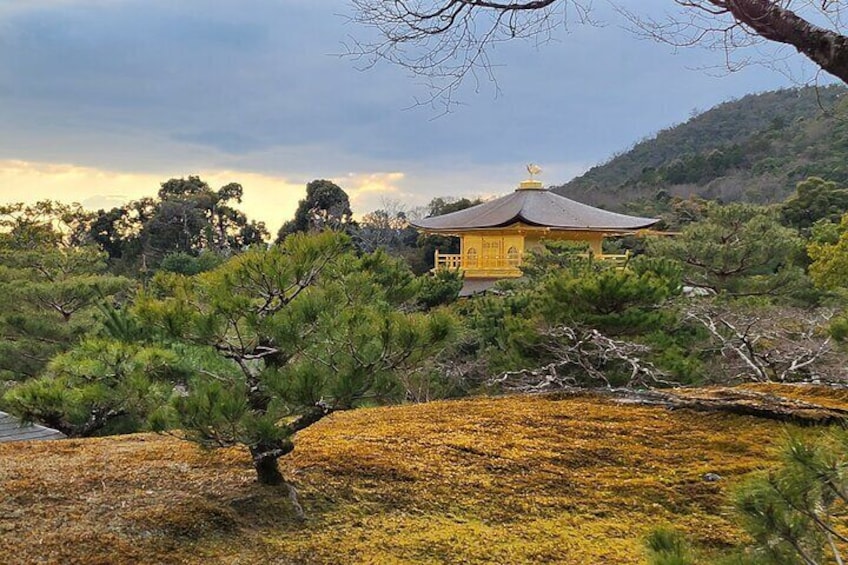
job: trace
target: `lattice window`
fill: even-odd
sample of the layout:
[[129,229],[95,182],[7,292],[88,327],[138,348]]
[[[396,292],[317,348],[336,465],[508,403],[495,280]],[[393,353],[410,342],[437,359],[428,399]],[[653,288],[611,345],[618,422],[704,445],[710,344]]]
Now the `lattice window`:
[[520,265],[521,261],[521,255],[517,248],[511,245],[507,253],[507,261],[509,266],[516,267]]
[[483,245],[481,267],[484,268],[495,268],[502,267],[504,262],[503,251],[503,241],[499,238],[484,238],[482,246]]
[[467,268],[473,268],[478,266],[478,253],[475,247],[469,247],[466,252],[466,258]]

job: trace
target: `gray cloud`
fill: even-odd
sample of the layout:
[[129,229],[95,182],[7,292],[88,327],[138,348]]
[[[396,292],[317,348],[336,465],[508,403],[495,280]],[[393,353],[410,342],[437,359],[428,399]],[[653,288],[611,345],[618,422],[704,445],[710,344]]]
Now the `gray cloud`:
[[[689,69],[717,63],[722,55],[690,49],[675,55],[666,46],[638,40],[617,27],[577,28],[540,48],[518,42],[500,47],[494,54],[501,93],[484,83],[479,95],[467,84],[460,97],[468,104],[437,120],[428,109],[403,110],[423,91],[399,69],[383,66],[361,73],[350,60],[334,56],[349,33],[362,33],[337,15],[344,3],[298,0],[229,2],[141,0],[106,2],[68,0],[60,3],[38,2],[0,14],[0,158],[68,162],[113,169],[146,171],[216,167],[247,168],[270,174],[311,177],[340,175],[353,170],[454,171],[479,171],[531,161],[551,164],[550,170],[572,175],[577,163],[589,166],[651,132],[685,119],[693,107],[705,108],[728,98],[789,83],[783,76],[759,68],[720,78]],[[660,9],[669,0],[651,0],[645,9]]]

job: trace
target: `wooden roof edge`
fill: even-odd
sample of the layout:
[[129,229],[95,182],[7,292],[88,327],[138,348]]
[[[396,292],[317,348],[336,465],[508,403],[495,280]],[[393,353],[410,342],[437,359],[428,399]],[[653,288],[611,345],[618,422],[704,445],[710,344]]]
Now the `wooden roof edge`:
[[471,228],[429,228],[415,227],[421,232],[427,235],[436,235],[459,236],[477,232],[487,233],[508,230],[520,230],[545,233],[556,232],[580,232],[599,233],[611,236],[623,236],[627,235],[646,236],[673,236],[680,235],[680,232],[670,232],[655,230],[649,227],[635,228],[574,227],[538,226],[529,224],[515,223],[504,226],[479,227]]
[[[2,433],[0,433],[0,442],[43,440],[62,439],[68,437],[59,430],[33,423],[24,423],[14,416],[5,412],[0,411],[0,422],[5,423]],[[8,423],[12,423],[15,425],[10,427]]]
[[649,228],[637,230],[637,236],[676,236],[681,235],[682,232],[676,231],[664,231],[656,230]]

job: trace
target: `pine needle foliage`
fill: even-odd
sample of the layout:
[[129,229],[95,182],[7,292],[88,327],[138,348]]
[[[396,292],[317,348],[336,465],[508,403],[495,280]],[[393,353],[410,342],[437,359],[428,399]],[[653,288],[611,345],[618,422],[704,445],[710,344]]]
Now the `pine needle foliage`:
[[9,390],[4,397],[4,402],[11,411],[27,421],[37,421],[60,430],[71,438],[139,430],[149,413],[167,400],[174,386],[185,381],[188,369],[175,351],[159,346],[90,337],[72,350],[53,359],[42,377],[29,380]]
[[666,527],[661,527],[650,532],[645,541],[648,554],[648,561],[650,565],[696,565],[691,549],[683,534],[679,532]]
[[799,263],[802,257],[803,243],[795,230],[781,225],[776,210],[758,206],[738,203],[726,205],[711,203],[707,206],[706,219],[687,225],[678,237],[651,240],[649,248],[653,254],[678,261],[684,268],[683,277],[687,285],[730,296],[788,296],[803,289],[806,281]]
[[136,313],[145,325],[153,328],[172,343],[204,351],[218,360],[211,367],[194,372],[185,392],[155,414],[152,423],[156,428],[180,427],[193,439],[208,447],[248,446],[261,482],[282,483],[276,461],[294,449],[293,435],[335,411],[371,403],[391,401],[404,395],[396,374],[417,371],[454,338],[456,322],[446,311],[416,312],[422,282],[405,265],[381,251],[359,256],[352,252],[347,236],[329,231],[315,234],[291,233],[282,244],[266,249],[254,249],[234,258],[217,269],[191,277],[160,273],[137,303]]
[[97,309],[105,300],[114,299],[133,285],[127,278],[113,276],[107,272],[104,254],[91,247],[61,247],[52,242],[40,243],[32,249],[23,249],[13,242],[0,239],[0,379],[21,380],[38,376],[52,357],[71,348],[87,334],[98,328]]
[[815,565],[829,563],[843,563],[848,540],[845,534],[845,521],[848,499],[848,439],[844,431],[823,434],[813,441],[794,435],[789,436],[781,452],[781,464],[773,470],[756,475],[738,489],[735,498],[735,505],[742,519],[743,526],[755,542],[750,554],[760,562],[775,565]]

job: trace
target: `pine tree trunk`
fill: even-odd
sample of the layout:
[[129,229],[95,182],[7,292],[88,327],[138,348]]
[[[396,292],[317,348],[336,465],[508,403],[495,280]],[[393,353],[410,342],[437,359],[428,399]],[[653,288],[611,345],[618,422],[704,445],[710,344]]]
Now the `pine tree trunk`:
[[257,475],[257,479],[261,484],[272,485],[286,484],[278,466],[278,459],[288,454],[294,450],[294,444],[292,440],[294,434],[312,425],[331,413],[333,409],[319,402],[311,409],[287,426],[287,437],[271,443],[262,443],[250,447],[250,452]]
[[258,482],[265,485],[279,485],[285,483],[283,476],[279,469],[278,462],[278,457],[276,453],[270,453],[260,448],[250,448],[251,453],[255,470],[256,470]]

